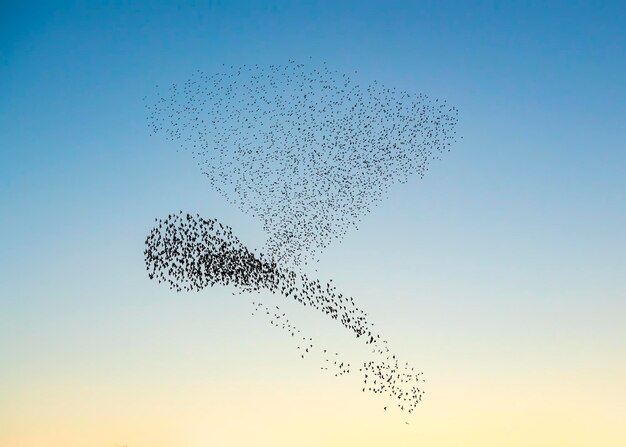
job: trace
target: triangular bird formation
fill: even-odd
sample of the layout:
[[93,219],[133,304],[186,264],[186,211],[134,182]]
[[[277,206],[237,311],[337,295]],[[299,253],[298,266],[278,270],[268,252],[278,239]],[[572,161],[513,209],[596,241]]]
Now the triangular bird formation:
[[319,258],[320,252],[333,242],[340,240],[387,194],[390,187],[413,176],[423,177],[431,162],[449,149],[455,139],[458,110],[444,101],[385,87],[375,82],[365,87],[354,82],[348,74],[330,70],[325,64],[311,68],[293,61],[283,65],[250,65],[223,67],[223,71],[209,75],[199,70],[181,85],[175,84],[161,90],[152,101],[146,101],[149,128],[155,133],[161,133],[191,153],[214,189],[245,213],[260,219],[268,238],[264,252],[273,259],[294,267]]

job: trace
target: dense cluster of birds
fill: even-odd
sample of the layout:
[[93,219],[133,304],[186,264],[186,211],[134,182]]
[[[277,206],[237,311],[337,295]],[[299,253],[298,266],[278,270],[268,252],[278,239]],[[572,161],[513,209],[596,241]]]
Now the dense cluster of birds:
[[412,175],[421,177],[428,171],[430,162],[449,149],[456,137],[457,109],[444,101],[385,87],[377,83],[361,87],[350,75],[329,69],[325,64],[313,67],[290,61],[282,65],[258,65],[224,66],[221,72],[210,74],[198,71],[183,83],[160,88],[156,96],[146,100],[149,127],[153,133],[161,133],[191,153],[214,189],[244,212],[259,218],[268,237],[264,251],[274,261],[294,267],[319,258],[321,251],[334,241],[343,238],[380,199],[384,198],[392,185],[405,182]]
[[223,225],[214,219],[208,219],[182,212],[171,214],[164,219],[155,219],[155,225],[146,239],[145,259],[149,277],[165,283],[177,291],[197,291],[216,284],[237,286],[242,291],[255,291],[266,290],[292,298],[305,306],[309,306],[327,314],[370,344],[376,344],[380,339],[367,319],[367,314],[356,306],[353,299],[340,293],[329,283],[323,284],[318,280],[311,280],[304,274],[280,267],[273,261],[266,260],[262,254],[257,255],[249,250],[234,236],[230,227]]
[[[323,285],[319,280],[311,280],[305,275],[280,267],[273,261],[265,260],[262,254],[258,255],[246,248],[233,233],[231,228],[213,219],[208,219],[180,211],[164,218],[155,220],[155,225],[146,238],[144,254],[148,276],[178,291],[198,291],[213,285],[234,285],[241,291],[255,291],[266,290],[277,293],[322,312],[340,323],[372,347],[372,352],[385,360],[365,362],[359,370],[364,373],[364,391],[368,390],[375,393],[386,393],[399,399],[398,407],[412,412],[424,393],[416,386],[420,379],[420,374],[407,369],[408,365],[401,367],[385,341],[375,332],[365,313],[355,305],[353,298],[342,295],[328,282]],[[302,337],[299,330],[282,314],[272,311],[270,323],[302,339],[305,344],[299,347],[302,358],[313,349],[312,338]],[[350,372],[350,363],[334,359],[332,365],[337,370],[336,375],[342,375]],[[266,314],[270,316],[270,309],[265,307]],[[412,383],[409,389],[402,385]]]

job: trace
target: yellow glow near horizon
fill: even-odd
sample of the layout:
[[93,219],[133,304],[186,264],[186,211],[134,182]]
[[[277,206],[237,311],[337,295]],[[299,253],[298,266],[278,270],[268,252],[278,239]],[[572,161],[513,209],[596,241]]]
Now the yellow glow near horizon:
[[257,446],[288,447],[297,439],[300,446],[457,446],[587,446],[620,447],[626,444],[626,396],[622,376],[580,378],[575,373],[550,374],[544,382],[521,377],[458,377],[440,378],[432,388],[436,397],[426,400],[417,413],[411,417],[392,411],[384,412],[371,396],[358,393],[353,383],[322,376],[305,384],[270,382],[185,382],[175,379],[147,383],[107,384],[101,379],[90,385],[88,379],[42,384],[35,388],[18,390],[0,432],[0,446],[42,447],[105,446],[125,445],[129,447],[214,446]]

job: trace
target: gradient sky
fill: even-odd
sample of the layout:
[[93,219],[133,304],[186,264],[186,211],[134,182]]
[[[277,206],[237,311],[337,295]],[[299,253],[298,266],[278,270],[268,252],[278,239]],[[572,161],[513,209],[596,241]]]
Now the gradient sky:
[[[5,447],[352,446],[582,446],[623,447],[626,443],[626,80],[626,5],[622,2],[359,2],[294,2],[2,2],[0,15],[0,446]],[[153,93],[155,84],[183,81],[196,69],[211,72],[222,64],[279,63],[312,58],[341,71],[358,71],[357,79],[446,99],[460,110],[459,133],[464,137],[423,179],[400,186],[365,219],[360,229],[324,253],[316,274],[358,300],[401,357],[425,372],[426,399],[411,417],[380,409],[385,400],[360,392],[359,376],[331,377],[298,356],[293,344],[263,320],[251,316],[251,298],[217,288],[193,294],[176,294],[147,279],[143,262],[143,241],[155,218],[179,209],[214,217],[232,226],[248,245],[259,248],[264,241],[259,222],[237,212],[212,191],[189,156],[161,138],[148,136],[142,98]],[[304,326],[326,342],[358,356],[356,345],[321,316],[284,304]]]

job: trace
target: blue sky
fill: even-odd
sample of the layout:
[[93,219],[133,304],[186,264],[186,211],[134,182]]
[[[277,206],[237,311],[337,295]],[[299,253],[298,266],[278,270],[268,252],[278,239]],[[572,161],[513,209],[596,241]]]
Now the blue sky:
[[[400,187],[364,221],[360,230],[329,250],[320,263],[319,276],[332,278],[370,310],[404,353],[436,378],[460,370],[496,380],[522,370],[541,381],[541,371],[581,371],[581,375],[624,388],[626,336],[621,316],[626,313],[626,47],[626,7],[623,2],[231,2],[17,2],[0,8],[0,355],[1,413],[20,427],[38,423],[14,408],[44,405],[21,392],[39,382],[51,388],[76,375],[87,384],[100,384],[100,370],[127,361],[128,370],[113,369],[114,382],[122,387],[165,379],[147,365],[183,361],[167,380],[185,376],[185,360],[211,352],[197,365],[212,369],[219,354],[238,360],[235,377],[246,377],[246,350],[256,343],[276,353],[288,350],[259,323],[249,330],[248,311],[222,291],[211,291],[211,298],[177,296],[150,283],[143,272],[143,240],[154,218],[178,209],[197,211],[230,224],[251,246],[262,246],[263,238],[258,223],[232,209],[210,189],[189,156],[159,138],[148,136],[142,97],[153,94],[155,85],[183,81],[196,69],[211,72],[224,64],[283,63],[289,59],[323,61],[340,71],[353,72],[360,83],[374,82],[445,99],[460,109],[459,142],[424,178]],[[31,445],[21,429],[1,431],[0,438]],[[296,368],[284,353],[284,378]],[[499,445],[484,434],[476,445]],[[610,417],[621,423],[624,410],[615,410]],[[435,432],[431,445],[447,445]],[[246,327],[249,335],[238,340],[237,330]],[[589,432],[603,431],[600,421]],[[185,344],[188,358],[177,349]],[[411,434],[407,445],[421,437]]]

